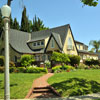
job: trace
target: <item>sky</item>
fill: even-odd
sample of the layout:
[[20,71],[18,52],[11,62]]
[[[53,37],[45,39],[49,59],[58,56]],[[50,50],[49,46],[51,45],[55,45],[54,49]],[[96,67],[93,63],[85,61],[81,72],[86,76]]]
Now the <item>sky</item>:
[[[13,0],[11,5],[12,13],[12,18],[14,18],[16,17],[20,24],[21,20],[23,7],[26,6],[27,11],[27,15],[31,21],[35,15],[40,18],[43,22],[45,26],[51,28],[63,25],[70,24],[74,37],[75,40],[82,42],[87,45],[89,45],[90,40],[99,40],[100,38],[100,5],[99,3],[97,7],[93,7],[85,6],[83,8],[83,4],[79,1],[81,0]],[[0,8],[5,4],[7,3],[7,0],[0,0]]]

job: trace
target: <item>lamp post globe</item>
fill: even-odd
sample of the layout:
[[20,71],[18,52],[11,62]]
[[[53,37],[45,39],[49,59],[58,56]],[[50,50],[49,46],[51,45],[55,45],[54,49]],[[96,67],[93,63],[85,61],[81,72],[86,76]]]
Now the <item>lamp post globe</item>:
[[3,18],[4,22],[4,26],[5,36],[5,66],[4,79],[4,85],[5,83],[4,87],[5,85],[4,99],[5,100],[10,100],[10,83],[9,78],[10,80],[9,75],[9,36],[8,32],[9,28],[9,18],[11,13],[11,9],[8,5],[4,5],[1,9],[1,12],[4,19]]
[[4,5],[1,9],[2,16],[8,18],[9,18],[11,13],[11,9],[8,5]]

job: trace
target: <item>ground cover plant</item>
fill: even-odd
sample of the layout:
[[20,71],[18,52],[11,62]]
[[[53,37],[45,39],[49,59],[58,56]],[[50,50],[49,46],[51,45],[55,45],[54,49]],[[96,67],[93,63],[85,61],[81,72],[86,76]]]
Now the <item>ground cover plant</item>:
[[88,94],[100,92],[100,69],[96,70],[98,69],[95,69],[91,70],[93,69],[87,70],[82,69],[78,70],[75,71],[71,72],[56,73],[55,75],[48,79],[49,85],[50,83],[52,87],[53,86],[61,95],[65,97],[68,96],[76,96]]
[[[11,99],[21,99],[25,98],[25,97],[27,94],[29,90],[32,86],[33,80],[43,75],[43,73],[41,74],[35,74],[21,73],[12,73],[14,74],[10,74],[10,89]],[[0,99],[3,99],[4,97],[4,74],[0,74]]]

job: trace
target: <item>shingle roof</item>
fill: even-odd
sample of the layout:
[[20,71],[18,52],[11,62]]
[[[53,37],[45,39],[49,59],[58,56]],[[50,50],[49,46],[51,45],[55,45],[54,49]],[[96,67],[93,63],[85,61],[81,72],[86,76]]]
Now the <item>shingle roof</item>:
[[45,30],[34,32],[32,34],[31,41],[34,41],[47,38],[47,37],[51,37],[50,36],[53,32],[59,34],[61,38],[62,45],[64,45],[65,40],[67,33],[69,25],[68,23],[67,25],[61,26],[54,28],[50,28],[52,29]]
[[60,48],[61,50],[63,46],[62,45],[61,39],[59,34],[53,32],[52,34],[54,37],[57,43]]
[[20,31],[12,29],[10,29],[9,32],[9,42],[12,48],[16,50],[17,52],[22,53],[33,53],[33,52],[28,46],[26,42],[28,41],[29,37],[29,35],[30,33]]

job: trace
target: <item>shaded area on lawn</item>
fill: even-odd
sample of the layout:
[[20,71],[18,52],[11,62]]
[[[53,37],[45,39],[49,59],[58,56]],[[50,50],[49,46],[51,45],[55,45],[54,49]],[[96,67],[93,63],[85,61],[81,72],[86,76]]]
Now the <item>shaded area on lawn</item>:
[[76,96],[83,95],[87,94],[100,92],[100,83],[97,82],[92,80],[90,81],[86,80],[88,79],[80,78],[69,78],[68,80],[57,83],[52,84],[53,87],[63,96]]

